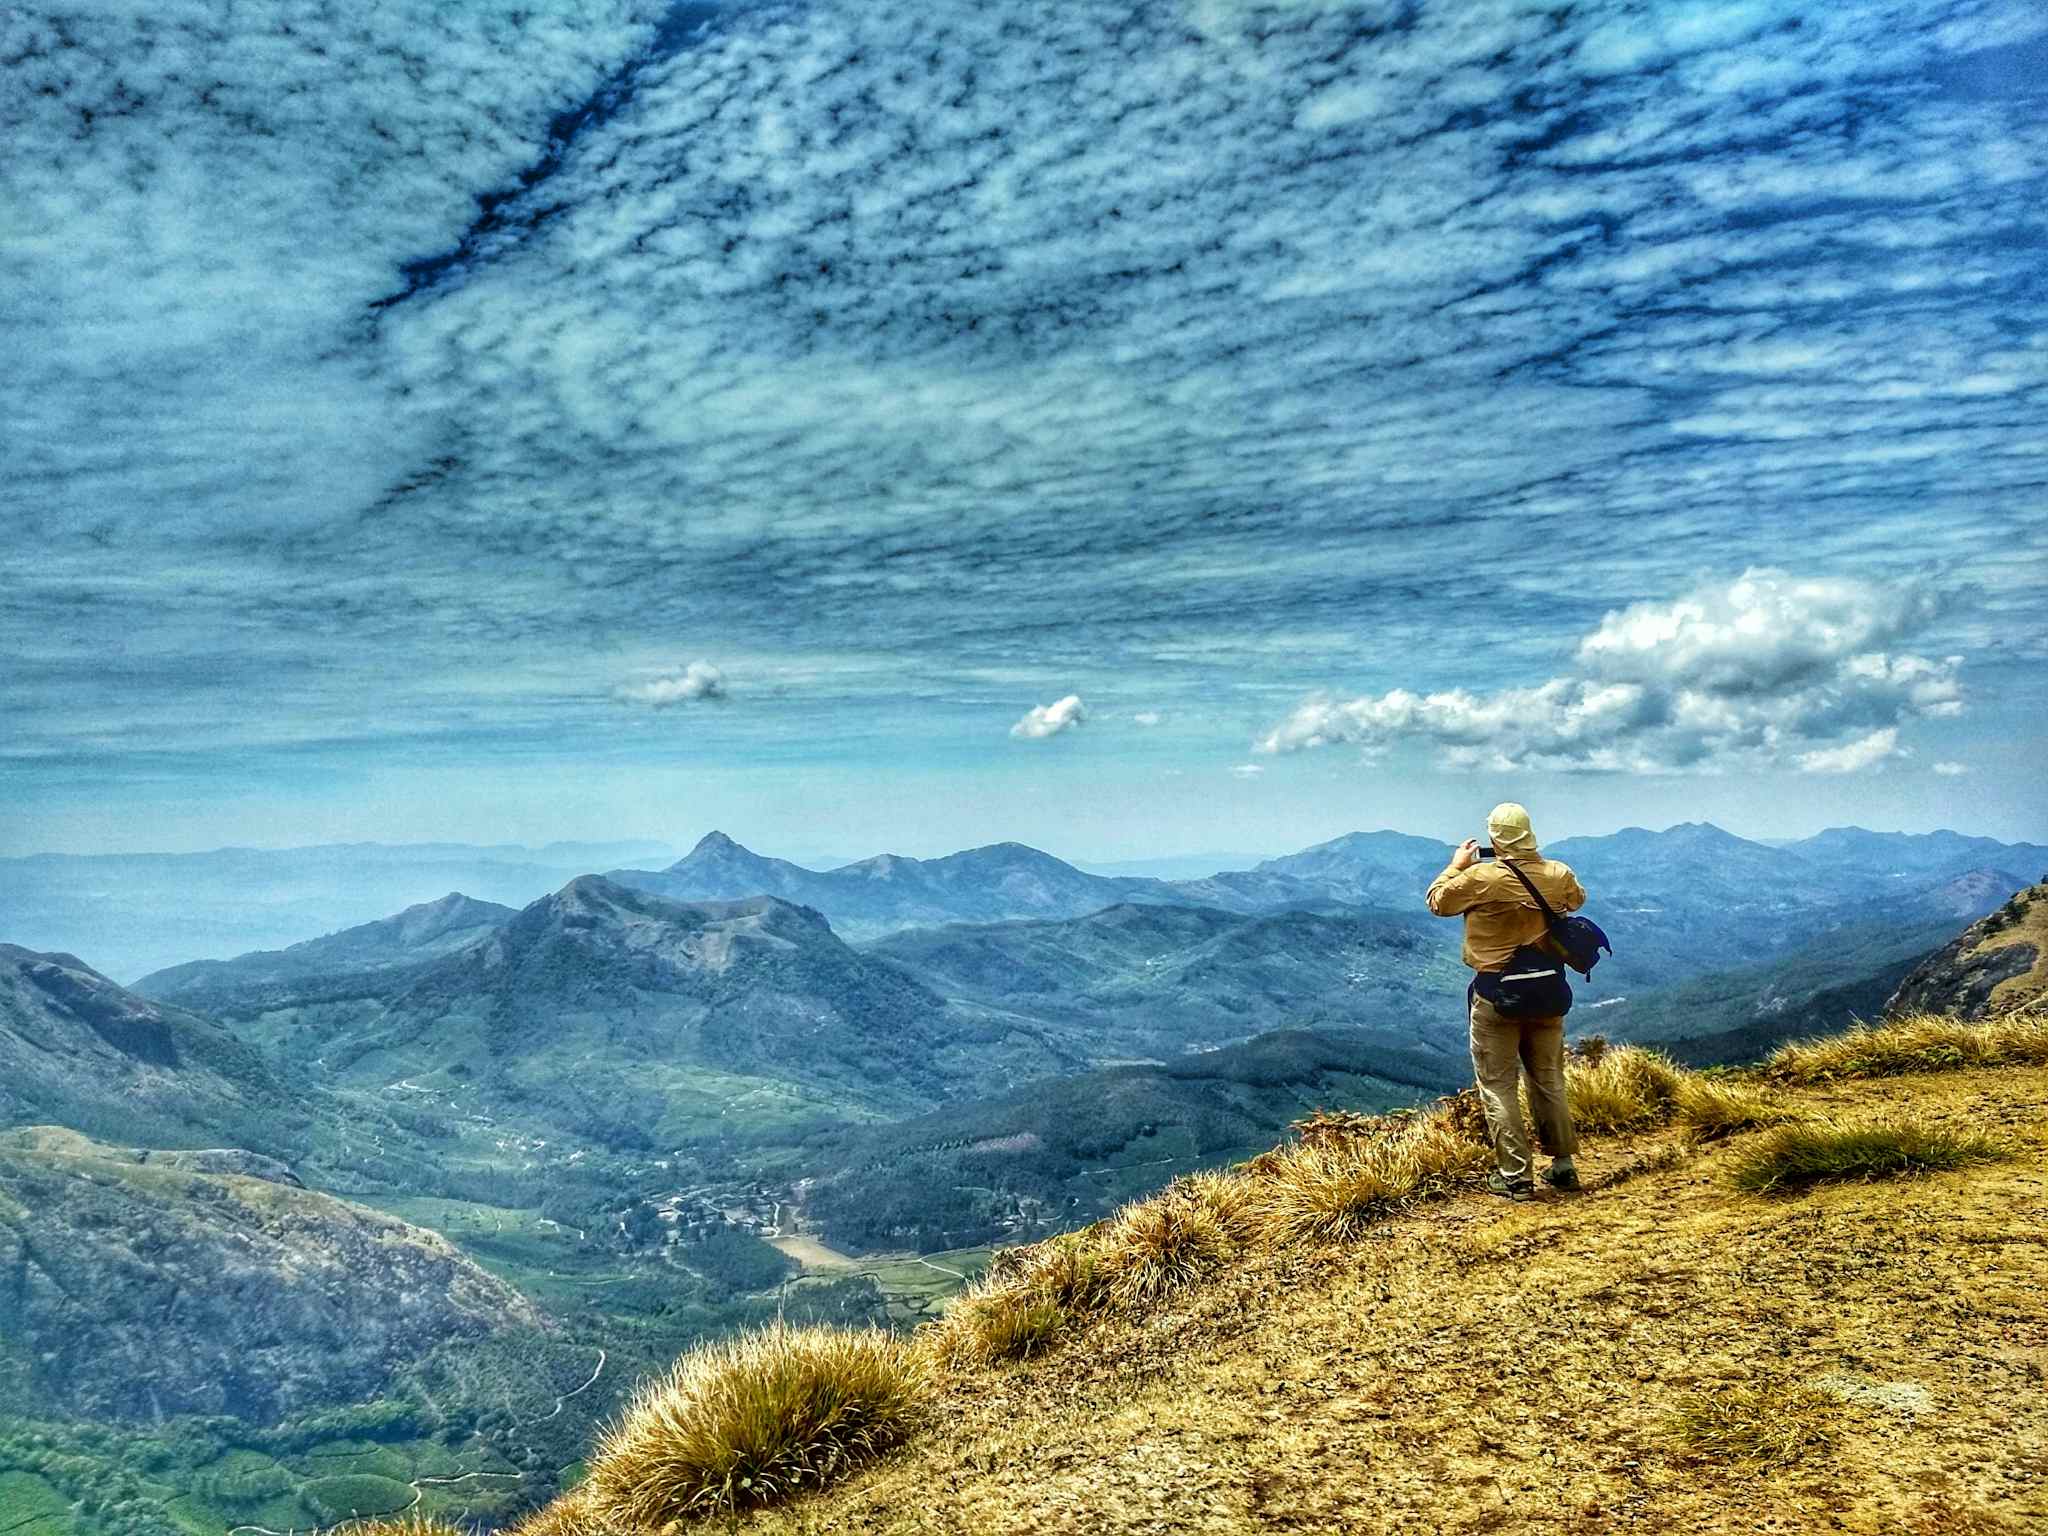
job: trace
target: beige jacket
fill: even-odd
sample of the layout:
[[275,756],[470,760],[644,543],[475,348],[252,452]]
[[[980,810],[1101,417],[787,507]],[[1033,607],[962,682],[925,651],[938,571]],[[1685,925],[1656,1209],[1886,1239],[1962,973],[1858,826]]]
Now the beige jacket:
[[[1539,907],[1511,870],[1497,860],[1488,860],[1461,871],[1447,868],[1430,884],[1425,898],[1429,911],[1443,917],[1463,915],[1465,922],[1462,962],[1476,971],[1499,971],[1505,967],[1516,948],[1542,938],[1547,924]],[[1585,904],[1585,894],[1573,871],[1561,862],[1539,858],[1515,861],[1559,916],[1576,910]]]

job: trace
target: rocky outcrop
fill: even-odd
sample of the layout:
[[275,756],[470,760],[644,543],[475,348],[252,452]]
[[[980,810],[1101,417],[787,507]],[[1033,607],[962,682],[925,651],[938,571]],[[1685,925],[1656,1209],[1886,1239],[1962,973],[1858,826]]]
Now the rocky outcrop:
[[64,1124],[110,1140],[192,1145],[246,1140],[266,1153],[282,1151],[305,1122],[305,1112],[248,1044],[210,1018],[123,988],[75,956],[0,944],[0,1125]]
[[279,1160],[237,1148],[186,1150],[136,1149],[132,1155],[138,1164],[171,1168],[194,1173],[229,1175],[252,1178],[303,1189],[305,1185],[288,1165]]
[[0,1136],[0,1355],[25,1363],[33,1400],[84,1417],[138,1420],[173,1414],[228,1414],[262,1424],[325,1405],[373,1398],[438,1347],[545,1327],[533,1306],[434,1232],[297,1186],[282,1166],[234,1152],[146,1154],[99,1145],[68,1131],[36,1128]]
[[1977,922],[1909,974],[1885,1007],[1890,1015],[1926,1012],[1977,1018],[2041,1005],[2048,992],[2048,881],[2020,891],[1996,911]]

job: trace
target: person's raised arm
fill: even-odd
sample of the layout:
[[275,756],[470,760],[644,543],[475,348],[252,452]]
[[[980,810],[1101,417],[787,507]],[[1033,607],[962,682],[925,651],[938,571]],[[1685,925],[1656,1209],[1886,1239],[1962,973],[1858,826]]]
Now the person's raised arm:
[[1425,895],[1425,903],[1432,914],[1447,917],[1462,914],[1471,904],[1474,895],[1460,878],[1478,859],[1479,844],[1476,839],[1467,839],[1453,854],[1449,864],[1432,882]]

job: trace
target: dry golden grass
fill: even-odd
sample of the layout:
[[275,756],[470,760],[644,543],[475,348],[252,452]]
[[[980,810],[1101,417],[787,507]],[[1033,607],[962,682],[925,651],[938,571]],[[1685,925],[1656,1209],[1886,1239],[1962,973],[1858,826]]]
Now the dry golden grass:
[[411,1514],[396,1515],[347,1521],[330,1529],[329,1536],[473,1536],[472,1530],[448,1521]]
[[1210,1215],[1227,1241],[1240,1248],[1254,1241],[1258,1234],[1252,1181],[1241,1172],[1234,1170],[1208,1170],[1181,1177],[1168,1189],[1178,1192]]
[[[1430,1194],[1472,1187],[1487,1158],[1469,1093],[1407,1116],[1314,1116],[1297,1139],[1237,1169],[1189,1177],[1094,1228],[1008,1253],[911,1348],[964,1374],[938,1378],[913,1443],[843,1488],[776,1512],[772,1497],[823,1478],[746,1488],[728,1503],[770,1506],[725,1516],[754,1531],[967,1534],[1266,1530],[1281,1512],[1303,1528],[1568,1528],[1602,1533],[1650,1527],[1732,1534],[1784,1513],[1779,1476],[1838,1480],[1826,1502],[1852,1531],[1999,1531],[1997,1509],[2048,1517],[2048,1497],[2013,1503],[2011,1448],[2048,1429],[2048,1410],[2019,1408],[2027,1339],[2043,1338],[2038,1123],[2048,1079],[2039,1069],[1815,1089],[1698,1076],[1626,1046],[1574,1066],[1574,1089],[1642,1131],[1674,1122],[1685,1131],[1582,1153],[1591,1199],[1569,1206],[1465,1200],[1424,1221],[1403,1214]],[[1930,1135],[1917,1149],[1998,1128],[2027,1163],[1938,1184],[1870,1182],[1870,1166],[1796,1204],[1763,1205],[1694,1167],[1729,1172],[1756,1149],[1837,1129],[1852,1094],[1856,1129],[1910,1122]],[[647,1536],[663,1523],[592,1501],[587,1484],[517,1536]],[[1706,1382],[1836,1374],[1850,1357],[1863,1362],[1876,1396],[1783,1401]],[[1688,1461],[1748,1466],[1747,1479],[1641,1479],[1632,1457],[1661,1442]],[[1946,1405],[2005,1404],[1981,1425],[1958,1406],[1908,1421],[1921,1439],[1900,1442],[1896,1416],[1930,1397]],[[1988,1322],[2021,1350],[2010,1363],[1965,1346]],[[1070,1342],[1026,1371],[983,1372],[992,1360],[1034,1358],[1059,1338]],[[1806,1114],[1724,1150],[1712,1139]],[[1817,1426],[1810,1416],[1852,1399],[1859,1408]],[[1325,1242],[1380,1226],[1372,1244]],[[687,1519],[722,1507],[708,1498],[681,1508]],[[1502,1390],[1461,1399],[1481,1379]]]
[[[1590,1139],[1580,1158],[1589,1198],[1512,1203],[1475,1195],[1394,1214],[1361,1243],[1253,1246],[1210,1281],[1178,1293],[1162,1316],[1100,1312],[1028,1369],[981,1373],[944,1384],[925,1428],[903,1449],[818,1497],[741,1516],[746,1536],[1234,1536],[1267,1531],[1492,1531],[1504,1536],[1619,1536],[1648,1530],[1726,1536],[1771,1529],[1789,1536],[1984,1536],[2048,1529],[2047,1398],[2037,1390],[2040,1351],[2048,1342],[2048,1183],[2048,1069],[2016,1069],[1784,1090],[1784,1102],[1804,1112],[1906,1113],[1932,1123],[1999,1130],[2023,1149],[2018,1159],[1941,1178],[1824,1185],[1799,1202],[1758,1202],[1717,1175],[1750,1138],[1703,1144],[1664,1128],[1635,1140]],[[1831,1446],[1789,1466],[1697,1459],[1670,1437],[1688,1393],[1780,1381],[1815,1383],[1840,1400]]]
[[1778,1081],[1799,1084],[1977,1067],[2048,1064],[2048,1018],[2030,1011],[1973,1023],[1936,1015],[1916,1015],[1874,1024],[1860,1024],[1838,1035],[1781,1046],[1761,1065],[1761,1075]]
[[1808,1385],[1767,1384],[1753,1387],[1720,1387],[1688,1394],[1680,1400],[1667,1421],[1668,1436],[1682,1454],[1696,1460],[1759,1468],[1787,1466],[1828,1448],[1834,1443],[1834,1427],[1843,1405],[1837,1397]]
[[1712,1141],[1745,1131],[1781,1124],[1800,1118],[1798,1111],[1763,1089],[1726,1078],[1713,1078],[1686,1072],[1673,1088],[1672,1104],[1678,1118],[1695,1141]]
[[1110,1276],[1104,1264],[1096,1227],[1062,1235],[1023,1251],[1020,1264],[1010,1273],[1006,1289],[1024,1292],[1065,1309],[1085,1311],[1095,1308],[1107,1294]]
[[1125,1207],[1100,1230],[1098,1239],[1111,1305],[1124,1310],[1142,1310],[1163,1296],[1214,1273],[1235,1250],[1213,1211],[1171,1188],[1160,1196]]
[[2002,1160],[2013,1152],[2005,1143],[1975,1131],[1934,1124],[1895,1114],[1885,1118],[1856,1122],[1833,1119],[1787,1124],[1737,1153],[1728,1166],[1729,1181],[1737,1188],[1752,1193],[1768,1193],[1820,1183],[1876,1179],[1923,1172],[1943,1171]]
[[1566,1071],[1567,1089],[1573,1121],[1578,1129],[1596,1134],[1621,1132],[1645,1128],[1668,1117],[1683,1070],[1660,1053],[1633,1044],[1607,1048],[1594,1058],[1569,1060]]
[[1353,1239],[1367,1227],[1418,1200],[1446,1192],[1484,1169],[1489,1154],[1448,1102],[1408,1117],[1389,1117],[1365,1133],[1349,1137],[1320,1136],[1291,1143],[1258,1159],[1251,1193],[1252,1219],[1262,1241],[1271,1245]]
[[620,1420],[606,1429],[592,1460],[584,1498],[590,1518],[629,1530],[774,1500],[821,1484],[905,1437],[930,1386],[923,1357],[908,1340],[877,1330],[855,1331],[778,1325],[725,1342],[700,1347],[680,1359],[669,1374],[642,1387]]
[[1050,1344],[1073,1316],[1146,1310],[1172,1292],[1211,1276],[1259,1234],[1251,1182],[1241,1171],[1209,1171],[1182,1178],[1154,1197],[1127,1206],[1103,1223],[1019,1250],[953,1302],[939,1321],[920,1336],[942,1365],[957,1371],[1028,1357]]
[[545,1508],[527,1516],[511,1529],[507,1536],[639,1536],[632,1531],[603,1516],[594,1502],[590,1485],[586,1482],[570,1490]]
[[600,1515],[592,1501],[590,1486],[585,1482],[570,1490],[545,1508],[526,1516],[510,1529],[506,1536],[630,1536]]

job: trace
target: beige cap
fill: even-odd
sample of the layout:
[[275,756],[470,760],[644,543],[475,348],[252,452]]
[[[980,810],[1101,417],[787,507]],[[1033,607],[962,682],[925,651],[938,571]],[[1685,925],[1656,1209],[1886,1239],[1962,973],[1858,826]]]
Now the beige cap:
[[1528,811],[1519,803],[1505,802],[1496,806],[1487,817],[1487,830],[1497,856],[1511,856],[1521,858],[1534,858],[1539,854]]

